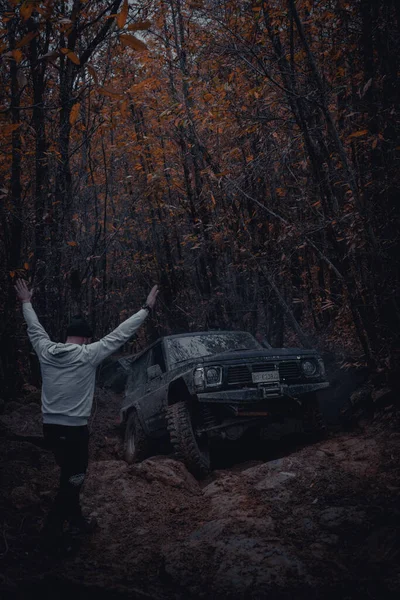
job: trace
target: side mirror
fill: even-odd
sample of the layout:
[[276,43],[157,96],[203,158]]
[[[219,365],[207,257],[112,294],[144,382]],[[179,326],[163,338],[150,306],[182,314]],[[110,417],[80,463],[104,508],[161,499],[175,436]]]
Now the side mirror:
[[159,364],[157,364],[147,368],[147,377],[148,381],[151,381],[156,378],[162,375],[162,370]]

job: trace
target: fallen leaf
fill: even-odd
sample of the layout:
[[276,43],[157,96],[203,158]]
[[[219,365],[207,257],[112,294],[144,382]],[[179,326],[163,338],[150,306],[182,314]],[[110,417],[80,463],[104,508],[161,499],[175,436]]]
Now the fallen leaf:
[[141,41],[135,37],[127,34],[123,34],[118,37],[124,46],[128,46],[137,51],[142,51],[147,50],[147,46]]
[[46,54],[39,57],[38,60],[39,61],[47,59],[51,60],[59,57],[59,52],[57,51],[53,51],[46,53]]
[[78,57],[74,52],[67,48],[61,48],[60,51],[70,59],[74,64],[79,65],[80,65],[80,61]]
[[75,103],[72,107],[70,114],[69,119],[70,124],[73,125],[75,124],[78,118],[79,115],[80,105],[81,107],[80,103]]
[[360,130],[356,132],[354,132],[348,136],[348,140],[349,139],[357,137],[361,137],[367,134],[368,134],[368,130],[366,129],[362,130]]
[[3,127],[2,126],[1,132],[6,135],[11,133],[13,132],[21,126],[21,123],[18,123],[14,124],[10,124]]
[[35,7],[34,3],[30,0],[26,0],[22,5],[20,9],[20,14],[24,21],[28,20],[30,18]]
[[151,22],[149,21],[143,21],[132,24],[128,26],[128,30],[132,31],[145,30],[149,29],[151,26]]
[[18,65],[20,63],[23,57],[23,54],[21,50],[17,49],[12,51],[12,55]]
[[99,83],[97,74],[95,69],[92,65],[87,63],[86,66],[87,69],[89,73],[92,77],[96,85]]
[[129,7],[128,2],[128,0],[124,0],[124,2],[121,10],[119,14],[117,15],[116,20],[118,26],[121,30],[123,28],[126,22],[128,14]]
[[125,96],[121,93],[113,89],[105,87],[103,87],[99,89],[99,93],[103,95],[109,96],[113,98],[119,99],[123,99],[124,97]]

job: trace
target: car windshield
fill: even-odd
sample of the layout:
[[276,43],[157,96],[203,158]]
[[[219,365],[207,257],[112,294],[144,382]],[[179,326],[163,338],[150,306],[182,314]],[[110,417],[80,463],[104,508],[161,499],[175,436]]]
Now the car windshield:
[[187,360],[220,353],[241,350],[260,350],[261,346],[251,334],[244,332],[231,332],[227,333],[213,333],[173,338],[166,338],[168,353],[171,363],[175,364]]

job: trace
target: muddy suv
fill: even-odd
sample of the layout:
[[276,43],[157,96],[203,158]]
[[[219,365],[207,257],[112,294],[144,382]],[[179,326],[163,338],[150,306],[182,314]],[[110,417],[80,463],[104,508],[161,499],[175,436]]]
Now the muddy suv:
[[301,424],[302,430],[309,433],[320,432],[324,428],[316,393],[328,387],[323,361],[316,351],[296,348],[273,348],[264,342],[260,344],[250,333],[238,331],[209,331],[163,337],[142,352],[130,365],[121,415],[125,428],[125,458],[130,464],[156,452],[157,442],[169,438],[175,451],[182,457],[188,469],[197,476],[204,476],[210,470],[210,444],[213,438],[236,440],[250,429],[259,436],[265,436],[269,425],[291,419]]

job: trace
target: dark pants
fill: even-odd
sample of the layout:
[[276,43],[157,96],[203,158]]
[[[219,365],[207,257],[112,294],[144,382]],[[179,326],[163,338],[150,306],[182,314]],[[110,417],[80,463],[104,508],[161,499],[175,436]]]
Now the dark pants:
[[57,534],[62,532],[65,520],[73,521],[78,520],[82,515],[79,496],[84,481],[88,463],[88,448],[89,434],[87,426],[69,426],[50,424],[44,424],[43,428],[45,444],[47,448],[52,450],[57,463],[60,467],[60,483],[58,492],[46,522],[45,528],[51,533]]

